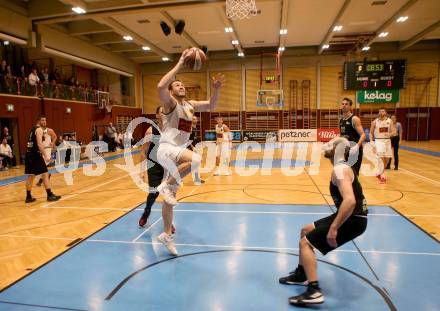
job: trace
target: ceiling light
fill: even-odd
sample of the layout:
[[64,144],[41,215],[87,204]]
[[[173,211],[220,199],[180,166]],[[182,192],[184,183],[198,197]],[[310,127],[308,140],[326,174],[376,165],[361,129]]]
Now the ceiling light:
[[162,61],[167,62],[165,61],[169,61],[169,58],[167,57],[162,57]]
[[278,51],[281,51],[279,52],[284,51],[285,51],[285,47],[284,46],[280,46],[278,49]]
[[239,41],[237,40],[232,40],[231,44],[232,42],[232,45],[238,45],[239,43]]
[[367,51],[371,48],[368,46],[364,46],[362,49],[362,51]]
[[232,33],[233,32],[233,28],[231,27],[225,27],[224,29],[226,33]]
[[328,44],[324,44],[322,47],[322,49],[327,49],[331,46]]
[[286,35],[288,31],[287,29],[280,29],[280,33],[279,31],[280,35]]
[[402,16],[398,18],[397,21],[397,22],[401,23],[406,21],[408,18],[408,16]]
[[4,46],[5,45],[9,45],[10,43],[10,42],[6,40],[7,41],[3,41]]
[[78,6],[74,7],[72,7],[72,11],[73,11],[78,14],[82,14],[86,13],[85,9],[82,8]]
[[150,47],[146,46],[144,46],[141,48],[145,51],[150,51],[151,50]]
[[343,26],[341,25],[336,25],[335,27],[334,25],[333,31],[338,32],[342,30]]
[[239,52],[237,55],[240,57],[244,57],[244,53],[243,52]]
[[130,41],[134,39],[130,36],[128,35],[124,35],[126,36],[123,36],[123,39],[127,41]]
[[386,32],[383,32],[379,34],[379,37],[385,37],[390,33]]

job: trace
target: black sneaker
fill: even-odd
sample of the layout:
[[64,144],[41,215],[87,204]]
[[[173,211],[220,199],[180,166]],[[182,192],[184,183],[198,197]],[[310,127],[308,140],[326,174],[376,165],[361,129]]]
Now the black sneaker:
[[289,285],[308,285],[307,278],[302,268],[297,267],[294,271],[290,272],[288,276],[279,278],[279,283]]
[[143,213],[139,220],[138,225],[139,223],[139,227],[144,227],[147,222],[148,218],[148,216],[147,215]]
[[57,195],[52,194],[47,196],[47,201],[57,201],[62,197]]
[[36,199],[32,197],[26,197],[25,203],[31,203],[35,201],[36,201]]
[[303,293],[302,294],[297,296],[293,296],[289,298],[289,303],[293,305],[298,305],[302,306],[310,304],[322,304],[324,301],[324,296],[320,288],[317,288],[308,286],[307,290]]

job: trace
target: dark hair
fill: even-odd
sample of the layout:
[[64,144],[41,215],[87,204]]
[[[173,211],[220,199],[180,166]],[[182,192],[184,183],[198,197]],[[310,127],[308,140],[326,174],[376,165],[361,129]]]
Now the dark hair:
[[183,82],[180,80],[176,79],[172,81],[171,82],[168,86],[168,90],[172,90],[172,87],[173,83],[178,82]]
[[353,102],[350,98],[344,97],[343,100],[344,102],[344,100],[348,102],[351,107],[353,103]]
[[37,116],[36,120],[37,122],[41,120],[42,118],[46,118],[47,117],[43,114],[41,114]]
[[159,114],[160,110],[162,107],[163,106],[157,106],[156,110],[156,114]]

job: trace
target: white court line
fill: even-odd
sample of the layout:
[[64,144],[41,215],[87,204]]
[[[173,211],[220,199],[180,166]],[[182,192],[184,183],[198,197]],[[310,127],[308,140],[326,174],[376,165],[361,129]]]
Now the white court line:
[[[160,217],[159,218],[143,232],[138,236],[134,239],[133,238],[132,242],[135,242],[140,238],[147,232],[162,219],[162,216]],[[197,187],[193,189],[188,196],[194,193],[197,188]],[[156,210],[160,210],[161,212],[161,209],[154,209]]]
[[59,200],[54,202],[48,203],[40,207],[46,208],[52,205],[64,200],[78,195],[88,191],[93,190],[100,187],[108,184],[123,178],[125,178],[135,173],[130,173],[132,174],[126,174],[122,176],[116,178],[105,182],[94,186],[89,188],[84,189],[76,193],[70,195],[64,196]]
[[57,237],[39,236],[19,235],[15,235],[3,234],[5,235],[0,235],[0,237],[5,237],[20,238],[24,238],[41,239],[48,239],[59,240],[63,240],[72,241],[77,239],[75,238],[67,238]]
[[[129,211],[133,209],[128,208],[113,208],[97,207],[93,208],[89,207],[69,206],[50,206],[45,208],[50,209],[65,209],[84,210],[102,210],[121,211]],[[137,210],[143,210],[141,209],[134,209]]]
[[[178,209],[174,209],[173,212],[206,213],[224,213],[247,214],[275,214],[298,215],[329,215],[332,213],[324,212],[294,212],[272,211],[253,211],[231,210],[208,210]],[[51,207],[46,207],[49,209],[64,209],[87,210],[100,210],[123,211],[125,212],[133,210],[130,208],[102,208],[98,207],[94,208],[81,207],[77,206],[53,206]],[[410,214],[408,215],[403,215],[406,217],[420,217],[439,218],[440,216],[439,214],[435,215],[423,214]],[[368,216],[400,217],[400,214],[376,213],[369,213]],[[153,207],[152,211],[158,212],[162,209],[154,208]],[[136,211],[143,211],[143,208],[137,208]],[[187,202],[183,202],[181,203],[191,204]]]
[[140,238],[147,232],[162,219],[162,216],[160,217],[152,224],[145,230],[134,239],[132,241],[133,243],[138,242],[136,241]]
[[426,177],[413,172],[406,169],[400,168],[398,169],[403,171],[403,172],[425,180],[438,186],[440,186],[440,182]]
[[[228,248],[236,250],[251,249],[265,250],[288,251],[298,251],[298,248],[280,248],[261,246],[228,245],[202,244],[198,244],[176,243],[176,246],[198,247],[217,248]],[[419,255],[436,256],[440,256],[440,253],[412,252],[385,251],[369,250],[362,250],[363,253],[393,254],[402,255]],[[133,241],[106,240],[92,239],[88,239],[83,242],[104,243],[133,244],[162,245],[158,242]],[[76,239],[70,238],[49,237],[45,236],[32,236],[10,235],[0,235],[2,237],[20,237],[38,239],[48,239],[63,240],[72,241]],[[357,250],[343,250],[337,249],[332,252],[357,253]],[[151,228],[155,223],[161,219],[159,218],[156,222],[151,225],[147,230]]]
[[[217,248],[229,248],[235,250],[244,250],[248,249],[263,250],[288,251],[298,251],[298,248],[282,248],[253,246],[235,245],[225,245],[203,244],[193,244],[179,243],[175,243],[176,246],[198,247]],[[362,250],[362,252],[367,253],[387,254],[410,255],[421,255],[436,256],[440,256],[440,253],[413,252],[382,251],[372,250]],[[131,244],[137,244],[158,245],[163,244],[158,242],[132,242],[128,241],[108,240],[103,240],[89,239],[84,242],[101,243],[108,243]],[[356,250],[343,250],[337,249],[332,252],[355,253],[359,252]]]

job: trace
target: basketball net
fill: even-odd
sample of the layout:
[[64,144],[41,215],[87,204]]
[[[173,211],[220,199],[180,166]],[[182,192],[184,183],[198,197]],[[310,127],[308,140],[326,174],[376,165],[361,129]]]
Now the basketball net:
[[235,20],[239,20],[247,18],[250,18],[256,15],[257,15],[257,10],[255,0],[226,0],[226,14],[229,19]]

